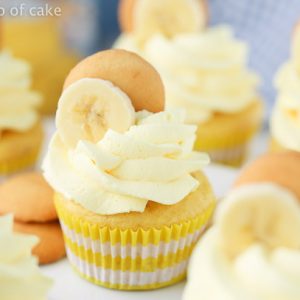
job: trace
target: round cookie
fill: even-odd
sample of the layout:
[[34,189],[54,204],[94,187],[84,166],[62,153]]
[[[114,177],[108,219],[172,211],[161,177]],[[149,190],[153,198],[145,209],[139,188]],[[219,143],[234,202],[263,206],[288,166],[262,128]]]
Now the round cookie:
[[64,89],[76,81],[83,78],[98,78],[112,82],[116,86],[118,87],[129,96],[136,111],[145,110],[152,112],[159,112],[164,110],[165,100],[164,87],[159,74],[149,63],[139,56],[129,51],[116,49],[99,52],[84,59],[73,68],[67,77],[64,84]]
[[40,173],[36,172],[31,172],[27,173],[22,173],[12,177],[3,183],[0,187],[0,214],[13,213],[16,221],[25,222],[49,222],[57,219],[57,216],[53,200],[53,191]]
[[239,177],[236,181],[234,185],[235,187],[251,183],[273,182],[281,186],[286,188],[291,191],[300,199],[300,186],[299,182],[300,178],[300,152],[292,151],[287,151],[281,152],[267,154],[262,156],[252,163],[247,167],[243,170]]
[[[132,32],[134,29],[134,20],[133,16],[135,11],[135,7],[138,1],[139,0],[120,0],[118,10],[118,17],[121,29],[124,32]],[[208,20],[208,5],[206,0],[197,0],[200,2],[202,10],[203,10],[203,15],[205,19],[204,24],[206,24]],[[161,0],[159,1],[163,1],[165,0]]]
[[24,223],[14,222],[14,231],[22,233],[35,235],[39,237],[40,241],[37,246],[33,248],[32,253],[37,256],[39,260],[39,264],[46,264],[54,262],[64,257],[65,255],[65,249],[62,231],[58,222],[47,223],[43,224],[35,223]]

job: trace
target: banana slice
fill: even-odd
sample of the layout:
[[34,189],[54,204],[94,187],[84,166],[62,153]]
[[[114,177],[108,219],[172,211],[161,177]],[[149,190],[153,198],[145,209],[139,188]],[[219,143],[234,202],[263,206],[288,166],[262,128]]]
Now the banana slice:
[[260,184],[251,184],[240,187],[233,191],[221,205],[216,215],[216,222],[219,229],[220,241],[220,246],[223,247],[230,257],[235,257],[251,245],[257,243],[263,244],[269,249],[280,247],[296,249],[300,249],[300,207],[297,198],[289,191],[277,185],[269,183],[262,183]]
[[201,30],[205,25],[207,21],[207,9],[206,2],[202,0],[134,0],[123,0],[120,5],[120,19],[121,25],[124,31],[134,31],[139,41],[143,43],[153,35],[158,33],[168,37],[172,37],[177,34],[187,32],[196,32]]
[[99,79],[84,78],[70,85],[63,93],[59,100],[56,118],[56,124],[58,132],[63,142],[70,147],[75,147],[79,140],[86,140],[95,143],[100,140],[108,129],[112,129],[118,132],[125,132],[130,126],[134,124],[135,116],[135,112],[130,100],[127,95],[118,88],[114,86],[111,82]]

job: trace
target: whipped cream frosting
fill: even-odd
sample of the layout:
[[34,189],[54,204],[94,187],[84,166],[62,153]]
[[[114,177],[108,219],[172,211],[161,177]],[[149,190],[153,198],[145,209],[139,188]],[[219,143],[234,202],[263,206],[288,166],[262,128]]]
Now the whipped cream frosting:
[[31,256],[31,251],[38,241],[38,237],[15,233],[13,231],[13,219],[11,215],[0,217],[0,297],[1,300],[18,300],[23,299],[38,300],[47,299],[47,293],[52,284],[53,281],[43,276],[38,267],[37,258]]
[[191,123],[202,123],[210,119],[215,112],[228,113],[240,112],[257,99],[257,89],[259,82],[258,76],[246,68],[248,53],[247,45],[243,42],[236,40],[230,27],[224,25],[206,29],[203,33],[180,34],[171,39],[158,35],[155,36],[148,41],[143,49],[138,48],[135,38],[132,34],[122,35],[117,42],[115,46],[137,52],[143,56],[155,66],[161,74],[165,85],[166,93],[166,108],[184,108],[187,112],[187,121]]
[[285,147],[293,150],[300,151],[300,70],[297,72],[297,66],[294,60],[292,59],[280,68],[275,78],[275,85],[278,91],[278,98],[272,114],[270,126],[272,135],[277,141]]
[[[202,239],[194,251],[189,267],[188,282],[184,292],[184,300],[270,300],[295,300],[300,299],[300,246],[299,242],[300,222],[300,209],[299,200],[290,192],[276,185],[263,183],[239,188],[230,195],[220,206],[216,216],[215,224]],[[223,227],[225,218],[229,223],[231,219],[237,221],[231,226],[241,226],[233,229],[240,231],[241,235],[237,242],[243,244],[246,240],[248,245],[232,256],[227,252],[223,242],[228,243],[229,232],[226,235]],[[280,233],[285,230],[285,237],[296,236],[297,243],[289,245],[283,236],[280,240]],[[272,209],[272,204],[280,208],[274,216],[266,217]],[[264,197],[269,197],[269,209],[259,203]],[[245,234],[250,230],[256,231],[256,236],[249,240]],[[243,227],[243,223],[251,217],[254,212],[252,224]],[[285,220],[279,227],[275,224],[280,220]],[[240,248],[235,243],[229,246]],[[253,204],[255,208],[250,209]]]
[[0,130],[6,130],[25,131],[31,128],[38,121],[38,114],[36,110],[41,101],[41,96],[36,92],[30,90],[31,80],[31,69],[28,63],[23,60],[14,58],[8,51],[2,51],[0,54],[0,124]]
[[50,144],[43,166],[45,178],[53,187],[58,192],[78,203],[90,211],[100,214],[114,214],[133,211],[143,212],[149,200],[168,205],[176,204],[197,188],[200,183],[191,175],[209,162],[209,157],[205,154],[192,151],[195,138],[196,126],[184,124],[184,115],[183,111],[162,112],[154,114],[146,111],[136,112],[135,125],[131,126],[125,133],[119,133],[109,129],[101,140],[95,144],[88,141],[79,140],[75,148],[70,148],[63,143],[57,131]]

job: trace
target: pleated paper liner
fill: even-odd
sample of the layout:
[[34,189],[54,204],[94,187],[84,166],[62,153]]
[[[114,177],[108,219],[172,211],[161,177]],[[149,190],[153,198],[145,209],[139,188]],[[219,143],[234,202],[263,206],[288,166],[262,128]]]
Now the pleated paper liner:
[[56,194],[55,202],[64,234],[68,258],[74,269],[84,278],[96,284],[109,288],[124,290],[141,290],[154,289],[170,285],[182,280],[186,274],[187,264],[193,248],[210,219],[215,205],[213,201],[200,215],[192,219],[168,226],[157,228],[152,228],[145,230],[141,228],[137,230],[101,227],[69,212]]
[[226,115],[220,117],[216,117],[215,121],[211,120],[208,124],[200,124],[197,131],[197,136],[195,144],[195,150],[206,152],[211,156],[212,161],[223,164],[236,167],[240,166],[243,163],[247,156],[250,141],[260,128],[262,121],[262,105],[258,102],[245,111],[238,114]]

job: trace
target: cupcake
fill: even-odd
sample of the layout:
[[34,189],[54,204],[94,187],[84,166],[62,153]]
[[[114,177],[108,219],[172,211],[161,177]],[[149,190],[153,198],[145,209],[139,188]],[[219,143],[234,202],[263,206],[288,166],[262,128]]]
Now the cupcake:
[[15,58],[8,52],[2,51],[0,54],[0,86],[1,90],[0,111],[0,131],[1,135],[0,144],[0,174],[4,175],[33,165],[37,159],[43,138],[43,131],[41,121],[37,112],[37,108],[41,101],[41,96],[30,89],[31,79],[31,71],[30,67],[25,61]]
[[[187,13],[192,1],[183,1],[181,10],[175,6],[178,11],[174,16],[175,19],[181,15],[180,11],[186,11],[185,20],[191,21],[197,19],[198,25],[191,26],[180,31],[175,25],[171,35],[161,28],[163,23],[156,10],[144,9],[136,4],[125,10],[124,5],[120,5],[120,22],[123,32],[116,42],[115,47],[129,50],[140,54],[152,64],[159,72],[166,88],[166,108],[184,108],[187,112],[186,121],[190,124],[197,125],[197,138],[195,144],[195,150],[204,151],[208,153],[214,162],[220,163],[232,166],[240,166],[246,158],[249,144],[254,135],[260,128],[263,117],[263,107],[261,98],[258,93],[259,77],[247,69],[248,51],[246,43],[236,40],[230,27],[225,25],[209,28],[205,28],[208,13],[204,2],[194,1],[199,7],[191,12]],[[176,9],[167,1],[161,1],[161,11],[173,13]],[[156,26],[161,29],[154,30],[149,34],[144,33],[151,23],[151,30]],[[140,13],[147,22],[138,22]],[[153,3],[146,0],[142,3]],[[128,23],[134,25],[126,27]],[[128,3],[133,1],[123,1]]]
[[211,216],[215,203],[215,199],[209,183],[201,169],[209,160],[207,155],[192,150],[195,137],[196,127],[184,124],[184,115],[182,111],[163,111],[164,105],[163,85],[158,74],[152,66],[135,54],[122,50],[108,50],[96,54],[85,59],[74,68],[66,79],[65,88],[60,98],[56,115],[57,130],[52,139],[43,166],[45,177],[55,190],[55,203],[64,234],[68,258],[74,269],[84,278],[96,284],[110,288],[128,290],[138,290],[153,289],[169,285],[179,281],[185,277],[187,264],[190,254]]
[[293,36],[291,56],[289,60],[280,68],[275,78],[275,85],[278,91],[278,97],[272,114],[270,124],[271,138],[270,151],[281,151],[285,149],[289,149],[297,151],[300,151],[300,103],[299,99],[300,95],[300,25],[297,25]]
[[220,205],[216,213],[214,224],[197,246],[190,262],[187,285],[185,289],[183,299],[188,300],[198,299],[209,300],[257,299],[264,300],[276,299],[293,300],[300,299],[300,188],[299,184],[300,168],[300,153],[290,151],[266,155],[260,158],[242,172],[233,189]]
[[8,215],[0,217],[0,272],[1,276],[0,285],[0,300],[18,300],[22,299],[39,300],[46,299],[47,293],[52,284],[51,280],[43,276],[37,265],[37,259],[31,255],[32,248],[37,244],[38,240],[35,236],[13,233],[13,220],[12,216]]
[[168,38],[171,38],[176,35],[182,33],[200,32],[206,25],[208,17],[207,0],[125,0],[121,0],[119,4],[119,22],[122,33],[118,39],[117,44],[127,46],[131,45],[133,47],[142,49],[146,42],[153,36],[160,34]]

